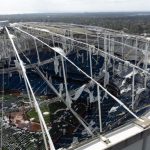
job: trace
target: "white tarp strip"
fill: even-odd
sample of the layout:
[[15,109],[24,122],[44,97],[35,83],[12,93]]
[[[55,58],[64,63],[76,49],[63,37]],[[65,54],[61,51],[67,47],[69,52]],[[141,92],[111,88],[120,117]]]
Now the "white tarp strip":
[[59,62],[57,57],[55,57],[54,62],[54,66],[55,74],[58,74],[59,70]]
[[79,88],[76,92],[74,98],[73,96],[72,100],[77,100],[79,98],[83,91],[86,85],[85,84]]

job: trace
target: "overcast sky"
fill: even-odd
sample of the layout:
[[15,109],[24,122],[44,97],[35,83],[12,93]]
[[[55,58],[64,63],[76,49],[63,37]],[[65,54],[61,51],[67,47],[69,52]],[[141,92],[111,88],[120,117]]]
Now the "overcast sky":
[[55,12],[53,13],[62,12],[98,12],[125,11],[150,11],[150,0],[0,0],[0,14],[7,14],[26,13],[34,13]]

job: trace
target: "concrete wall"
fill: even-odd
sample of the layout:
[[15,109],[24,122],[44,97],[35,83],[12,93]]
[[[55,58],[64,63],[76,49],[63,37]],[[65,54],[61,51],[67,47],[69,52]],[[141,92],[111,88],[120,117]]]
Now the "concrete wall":
[[130,145],[125,148],[121,149],[124,150],[150,150],[150,136],[148,136],[144,138],[140,140],[139,140],[136,142]]

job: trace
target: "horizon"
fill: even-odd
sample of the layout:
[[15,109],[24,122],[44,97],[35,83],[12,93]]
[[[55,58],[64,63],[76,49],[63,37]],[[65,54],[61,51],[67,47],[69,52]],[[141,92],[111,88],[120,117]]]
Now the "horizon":
[[23,15],[38,14],[87,14],[102,13],[106,13],[106,14],[110,13],[114,14],[112,13],[150,13],[150,11],[98,11],[100,12],[96,11],[95,12],[93,11],[88,11],[90,12],[86,11],[88,12],[33,12],[29,13],[31,12],[27,13],[29,12],[23,13],[16,13],[4,14],[0,14],[0,16],[7,15]]

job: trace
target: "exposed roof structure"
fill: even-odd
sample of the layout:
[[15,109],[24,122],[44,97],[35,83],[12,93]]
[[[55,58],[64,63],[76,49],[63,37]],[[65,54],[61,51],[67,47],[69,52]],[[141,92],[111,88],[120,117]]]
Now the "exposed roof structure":
[[[1,147],[10,150],[13,146],[13,149],[34,149],[41,145],[40,149],[76,149],[95,150],[99,149],[116,148],[115,145],[122,142],[121,148],[125,147],[123,142],[129,142],[128,139],[144,133],[149,130],[150,120],[149,112],[150,102],[150,74],[149,70],[150,64],[149,60],[150,54],[149,40],[144,37],[134,35],[130,35],[119,31],[92,26],[88,26],[72,24],[56,23],[44,23],[28,22],[26,23],[18,23],[1,25],[0,36],[0,74],[1,84],[0,88],[1,94],[1,109],[2,113],[1,122]],[[21,119],[15,120],[18,126],[23,121],[27,124],[17,129],[11,118],[18,118],[12,114],[17,114],[18,111]],[[39,128],[33,133],[27,129],[32,126],[34,120]],[[21,132],[29,136],[25,139],[19,141],[18,137]],[[15,135],[15,138],[11,138],[9,132]],[[3,141],[3,140],[10,136],[10,139]]]

